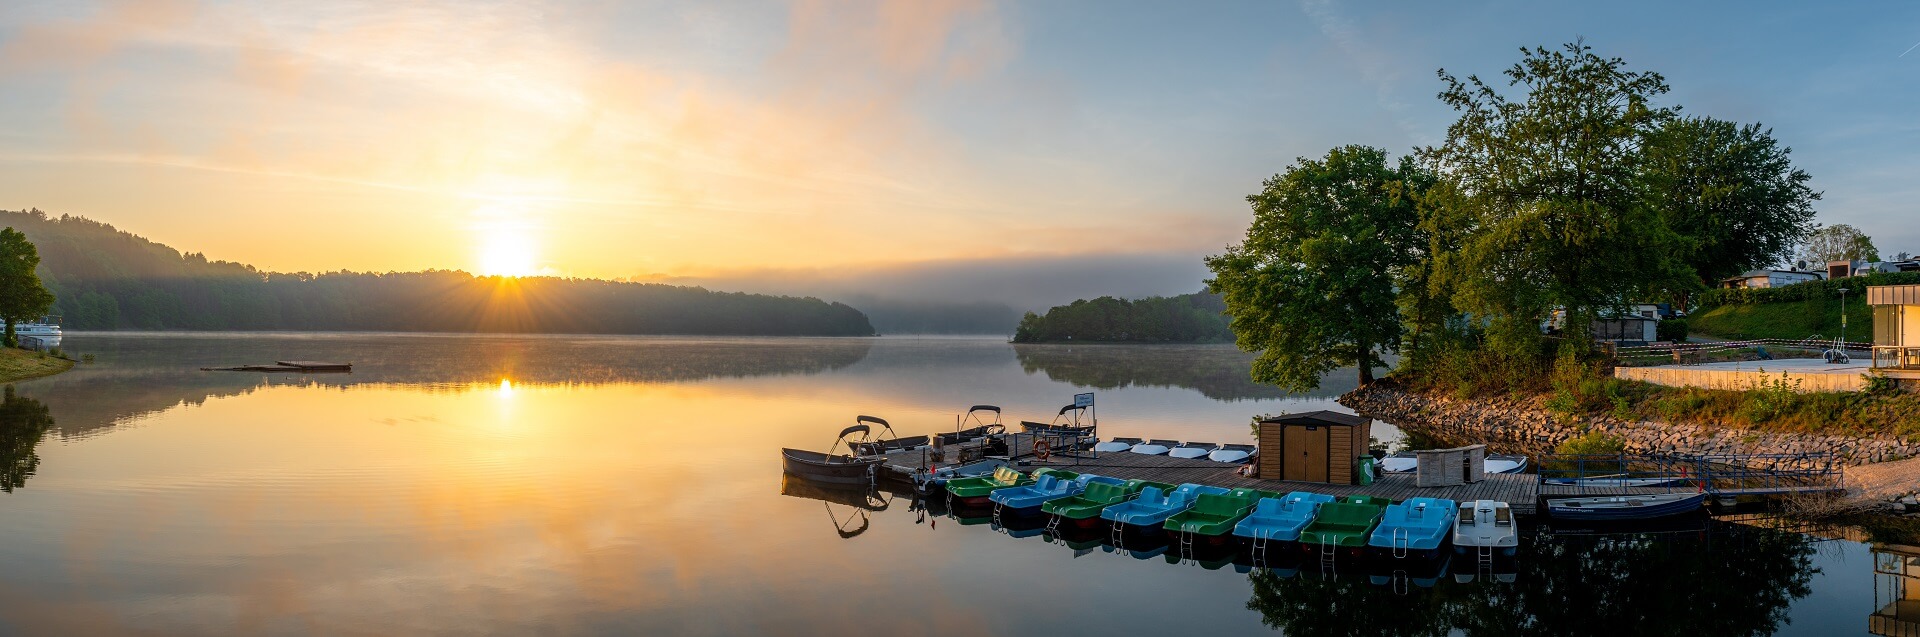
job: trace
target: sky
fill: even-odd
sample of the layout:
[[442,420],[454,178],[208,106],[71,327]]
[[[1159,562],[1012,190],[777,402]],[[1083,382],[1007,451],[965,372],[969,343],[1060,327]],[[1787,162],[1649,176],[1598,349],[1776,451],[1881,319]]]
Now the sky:
[[1823,193],[1818,221],[1859,226],[1886,252],[1920,252],[1920,143],[1920,5],[1776,3],[1219,3],[922,1],[895,3],[736,0],[690,3],[442,0],[291,2],[9,0],[0,12],[0,207],[85,216],[181,249],[279,271],[462,269],[477,272],[655,280],[791,294],[876,287],[897,295],[1034,304],[1048,296],[1177,294],[1200,289],[1202,258],[1236,241],[1251,218],[1244,197],[1298,158],[1355,142],[1402,153],[1440,140],[1455,114],[1437,100],[1437,69],[1492,78],[1519,59],[1519,48],[1584,39],[1601,53],[1665,75],[1685,112],[1770,126]]

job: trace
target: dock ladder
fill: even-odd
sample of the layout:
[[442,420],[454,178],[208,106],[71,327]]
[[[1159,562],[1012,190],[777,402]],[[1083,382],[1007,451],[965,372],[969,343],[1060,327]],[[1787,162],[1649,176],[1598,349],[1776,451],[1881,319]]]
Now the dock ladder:
[[1482,545],[1477,547],[1476,566],[1476,576],[1484,581],[1492,578],[1494,567],[1494,547],[1490,545]]
[[1194,549],[1194,534],[1191,530],[1191,522],[1182,525],[1180,542],[1181,548],[1180,559],[1184,560],[1193,559]]
[[1393,558],[1400,559],[1407,557],[1410,550],[1410,538],[1409,531],[1405,526],[1394,529],[1391,541]]
[[1323,570],[1334,565],[1337,558],[1338,548],[1337,543],[1329,543],[1322,541],[1320,544],[1320,559]]

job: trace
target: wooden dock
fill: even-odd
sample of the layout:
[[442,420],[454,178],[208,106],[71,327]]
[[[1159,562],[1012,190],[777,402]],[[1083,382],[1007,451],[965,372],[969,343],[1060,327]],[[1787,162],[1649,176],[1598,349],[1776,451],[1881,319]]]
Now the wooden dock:
[[[1167,456],[1136,454],[1123,451],[1086,455],[1076,458],[1056,455],[1046,463],[1023,457],[1020,467],[1025,471],[1046,467],[1132,480],[1137,479],[1175,484],[1192,483],[1231,488],[1251,488],[1275,492],[1305,491],[1333,495],[1374,495],[1399,501],[1415,497],[1445,498],[1461,502],[1484,499],[1508,502],[1516,515],[1529,516],[1537,512],[1540,486],[1535,476],[1526,474],[1490,474],[1481,482],[1456,486],[1436,487],[1418,487],[1412,474],[1388,474],[1371,485],[1346,485],[1251,478],[1236,473],[1242,464],[1215,462],[1204,458],[1186,459]],[[890,453],[885,467],[890,478],[907,480],[925,466],[923,449]]]

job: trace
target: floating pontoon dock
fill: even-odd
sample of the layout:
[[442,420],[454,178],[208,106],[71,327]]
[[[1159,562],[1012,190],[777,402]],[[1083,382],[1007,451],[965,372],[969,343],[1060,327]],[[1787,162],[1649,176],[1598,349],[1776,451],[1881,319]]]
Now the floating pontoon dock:
[[[1078,458],[1061,456],[1057,452],[1047,463],[1030,459],[1031,437],[1022,434],[1008,436],[1015,456],[1025,460],[1024,470],[1051,467],[1124,479],[1149,480],[1174,484],[1191,483],[1230,488],[1251,488],[1275,492],[1304,491],[1334,495],[1374,495],[1398,501],[1421,496],[1466,501],[1488,499],[1508,502],[1517,516],[1536,514],[1540,485],[1535,476],[1523,474],[1491,474],[1482,482],[1446,487],[1418,487],[1412,474],[1389,474],[1369,485],[1347,485],[1252,478],[1240,475],[1237,470],[1246,465],[1215,462],[1204,458],[1186,459],[1162,455],[1144,455],[1124,451],[1093,454],[1085,452]],[[889,453],[881,477],[907,481],[924,467],[925,449]]]
[[243,371],[266,372],[351,372],[351,364],[313,361],[277,361],[271,365],[248,365],[224,367],[202,367],[201,371]]

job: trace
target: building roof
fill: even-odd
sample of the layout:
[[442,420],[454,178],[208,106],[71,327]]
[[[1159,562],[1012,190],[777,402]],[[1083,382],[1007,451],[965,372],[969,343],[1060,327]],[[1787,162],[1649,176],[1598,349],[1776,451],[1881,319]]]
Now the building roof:
[[1869,305],[1920,305],[1920,284],[1895,285],[1867,286],[1867,301]]
[[1368,419],[1356,415],[1322,410],[1282,415],[1262,420],[1263,423],[1321,425],[1333,425],[1356,426],[1366,423]]

